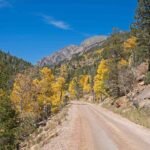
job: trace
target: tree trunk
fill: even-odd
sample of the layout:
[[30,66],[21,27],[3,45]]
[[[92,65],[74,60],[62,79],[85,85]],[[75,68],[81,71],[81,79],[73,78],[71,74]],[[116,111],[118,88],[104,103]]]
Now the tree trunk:
[[95,93],[93,89],[92,88],[92,92],[93,102],[95,102]]

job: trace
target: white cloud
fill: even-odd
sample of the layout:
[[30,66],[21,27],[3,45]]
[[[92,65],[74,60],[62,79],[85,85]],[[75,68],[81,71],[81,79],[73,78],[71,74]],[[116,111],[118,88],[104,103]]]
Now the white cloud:
[[0,0],[0,8],[9,7],[11,7],[12,6],[9,1],[5,0]]
[[63,21],[57,20],[50,16],[42,15],[43,19],[47,24],[52,25],[58,28],[65,30],[71,30],[71,29],[70,25],[66,23]]
[[50,16],[43,14],[38,14],[39,17],[40,15],[45,23],[53,26],[60,29],[65,30],[70,30],[70,31],[75,33],[78,34],[79,34],[85,37],[89,37],[90,35],[86,33],[78,31],[72,28],[69,24],[64,21],[57,20],[54,18]]

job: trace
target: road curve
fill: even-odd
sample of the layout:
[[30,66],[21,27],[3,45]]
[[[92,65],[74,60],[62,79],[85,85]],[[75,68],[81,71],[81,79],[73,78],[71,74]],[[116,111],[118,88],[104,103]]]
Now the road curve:
[[96,105],[83,102],[75,101],[73,101],[71,107],[68,116],[69,114],[69,122],[63,127],[61,128],[65,128],[62,133],[48,144],[43,147],[43,150],[78,150],[149,150],[150,148],[150,130],[138,125],[137,125],[130,121],[101,107]]

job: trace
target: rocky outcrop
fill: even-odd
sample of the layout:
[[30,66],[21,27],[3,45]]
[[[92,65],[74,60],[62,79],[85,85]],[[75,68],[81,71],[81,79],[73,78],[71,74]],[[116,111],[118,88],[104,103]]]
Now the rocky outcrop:
[[52,65],[57,64],[61,62],[62,61],[66,60],[70,60],[74,54],[82,53],[90,50],[95,47],[100,46],[101,46],[107,37],[105,36],[97,36],[87,39],[83,42],[82,42],[80,46],[72,45],[66,47],[49,56],[45,57],[40,61],[38,62],[38,66],[47,66],[45,65],[54,66]]
[[142,63],[136,68],[135,73],[135,75],[136,79],[139,83],[144,81],[145,77],[146,72],[147,74],[148,68],[148,64],[146,63]]

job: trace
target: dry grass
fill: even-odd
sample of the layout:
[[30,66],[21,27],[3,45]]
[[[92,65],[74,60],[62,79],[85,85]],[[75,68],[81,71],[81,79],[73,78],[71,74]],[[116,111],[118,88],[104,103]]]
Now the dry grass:
[[108,103],[104,103],[102,106],[109,109],[110,110],[121,115],[126,118],[137,124],[141,125],[145,127],[150,128],[150,116],[147,112],[142,109],[138,109],[133,106],[129,106],[125,108],[117,108],[113,105],[110,105],[110,102],[106,102]]

